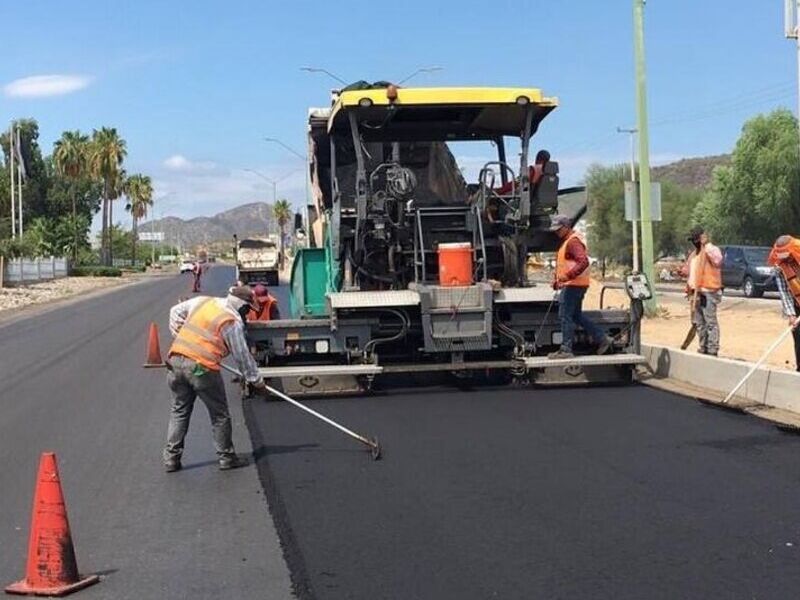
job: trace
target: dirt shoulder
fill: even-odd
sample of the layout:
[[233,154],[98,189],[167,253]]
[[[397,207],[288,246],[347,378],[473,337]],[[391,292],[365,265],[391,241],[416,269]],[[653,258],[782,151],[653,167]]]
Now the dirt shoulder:
[[[765,350],[784,330],[788,324],[782,315],[779,301],[753,301],[739,297],[724,297],[718,312],[721,334],[721,344],[720,355],[727,358],[754,361],[758,360]],[[682,297],[661,295],[658,301],[661,309],[658,317],[644,319],[642,327],[643,342],[679,348],[690,328],[689,305]],[[770,366],[795,370],[793,342],[788,338],[771,356],[767,361]],[[628,307],[628,299],[623,291],[608,289],[605,293],[605,307]],[[602,283],[594,281],[587,295],[585,306],[589,308],[598,308]],[[697,350],[696,338],[690,349]]]
[[0,287],[0,322],[4,322],[10,319],[15,319],[19,316],[55,304],[60,304],[70,300],[74,301],[152,278],[165,275],[169,276],[171,273],[157,273],[153,274],[130,274],[119,277],[69,277],[49,281],[11,287]]

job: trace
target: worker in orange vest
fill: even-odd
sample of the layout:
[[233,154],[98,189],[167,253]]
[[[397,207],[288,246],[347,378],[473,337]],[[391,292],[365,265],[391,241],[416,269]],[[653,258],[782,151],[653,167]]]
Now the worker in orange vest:
[[561,240],[557,255],[553,289],[560,290],[559,305],[559,317],[561,324],[562,342],[559,350],[548,355],[552,359],[573,358],[573,346],[576,328],[579,324],[589,335],[597,346],[597,354],[605,354],[612,348],[613,340],[594,323],[584,316],[582,307],[584,298],[590,284],[589,268],[590,264],[586,244],[580,235],[572,229],[572,220],[564,215],[557,215],[551,218],[551,223],[556,234]]
[[249,311],[247,321],[267,321],[280,319],[278,300],[270,294],[267,287],[262,284],[257,284],[253,289],[258,307],[258,309]]
[[782,235],[776,241],[768,258],[768,264],[775,266],[775,276],[777,285],[781,298],[783,313],[788,318],[789,324],[793,329],[794,346],[796,366],[797,371],[800,371],[800,320],[798,316],[800,312],[800,239],[787,235]]
[[691,230],[688,240],[694,245],[694,250],[689,254],[682,272],[687,278],[687,292],[692,301],[692,310],[691,319],[696,328],[699,342],[698,353],[714,356],[718,355],[720,343],[720,330],[716,311],[722,299],[722,278],[721,271],[723,256],[720,249],[709,242],[709,237],[702,226],[696,226]]
[[180,471],[185,438],[194,404],[197,397],[206,405],[211,421],[213,439],[221,471],[247,466],[248,460],[235,454],[232,438],[232,428],[224,384],[220,371],[220,362],[230,353],[249,385],[264,391],[266,387],[259,373],[257,364],[250,353],[245,336],[244,318],[250,310],[257,306],[253,291],[248,287],[239,286],[230,289],[226,298],[199,296],[173,306],[170,312],[170,330],[175,339],[169,351],[168,383],[173,395],[173,399],[166,446],[163,455],[166,472]]

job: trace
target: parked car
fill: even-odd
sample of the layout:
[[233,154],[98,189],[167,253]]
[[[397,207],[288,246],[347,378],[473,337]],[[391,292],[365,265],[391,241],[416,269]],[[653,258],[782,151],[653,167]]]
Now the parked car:
[[722,275],[723,287],[741,289],[746,297],[761,297],[765,291],[777,291],[777,286],[773,273],[773,268],[766,263],[770,251],[770,247],[740,246],[720,246],[723,256]]
[[185,260],[180,263],[179,269],[180,273],[192,272],[194,269],[194,263],[191,261]]

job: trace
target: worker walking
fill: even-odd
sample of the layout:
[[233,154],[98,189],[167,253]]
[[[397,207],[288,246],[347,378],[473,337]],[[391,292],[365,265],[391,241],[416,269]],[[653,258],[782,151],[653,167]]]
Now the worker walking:
[[201,291],[200,286],[200,282],[202,274],[202,267],[199,262],[195,262],[192,269],[193,279],[193,284],[192,293],[198,293]]
[[682,271],[687,277],[687,291],[691,298],[691,320],[697,331],[699,342],[699,353],[714,356],[718,355],[720,344],[720,329],[717,316],[717,310],[722,298],[722,282],[721,269],[723,258],[720,248],[710,243],[709,237],[702,226],[696,226],[691,231],[688,239],[695,248],[690,254]]
[[573,358],[573,347],[576,329],[579,324],[598,346],[596,354],[605,354],[612,348],[613,340],[598,326],[583,315],[583,300],[590,284],[589,265],[586,243],[579,234],[572,229],[571,219],[564,215],[557,215],[550,219],[556,234],[561,240],[557,255],[555,277],[552,288],[560,290],[559,305],[559,317],[561,324],[562,340],[560,349],[547,356],[551,359]]
[[783,314],[788,318],[789,324],[793,329],[795,360],[796,370],[800,372],[800,321],[798,317],[800,313],[800,239],[784,234],[777,239],[769,255],[768,264],[774,265],[777,286],[781,299]]
[[220,373],[220,362],[230,353],[249,384],[264,391],[265,385],[247,345],[243,318],[256,304],[255,297],[250,287],[235,287],[230,289],[226,298],[199,296],[173,306],[170,312],[170,330],[175,338],[169,352],[169,366],[168,381],[173,397],[167,440],[163,455],[166,472],[181,470],[181,458],[195,400],[198,396],[206,406],[211,420],[213,439],[221,471],[246,466],[249,461],[235,454],[232,438],[232,428],[223,379]]
[[253,289],[258,309],[251,310],[248,314],[247,321],[268,321],[280,319],[278,300],[270,294],[266,285],[258,284]]

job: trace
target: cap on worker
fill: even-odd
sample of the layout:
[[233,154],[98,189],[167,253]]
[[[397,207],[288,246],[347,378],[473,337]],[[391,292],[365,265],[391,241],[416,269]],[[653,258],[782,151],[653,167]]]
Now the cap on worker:
[[568,216],[561,214],[557,214],[551,217],[551,230],[555,231],[563,227],[570,228],[572,227],[572,220]]
[[699,239],[705,232],[704,228],[698,225],[692,228],[687,239],[688,241],[693,242]]
[[253,289],[254,292],[256,297],[263,296],[267,295],[268,291],[267,287],[265,285],[261,284],[257,284]]
[[257,302],[253,290],[248,286],[236,286],[230,288],[228,292],[229,296],[240,300],[254,308],[257,308]]

